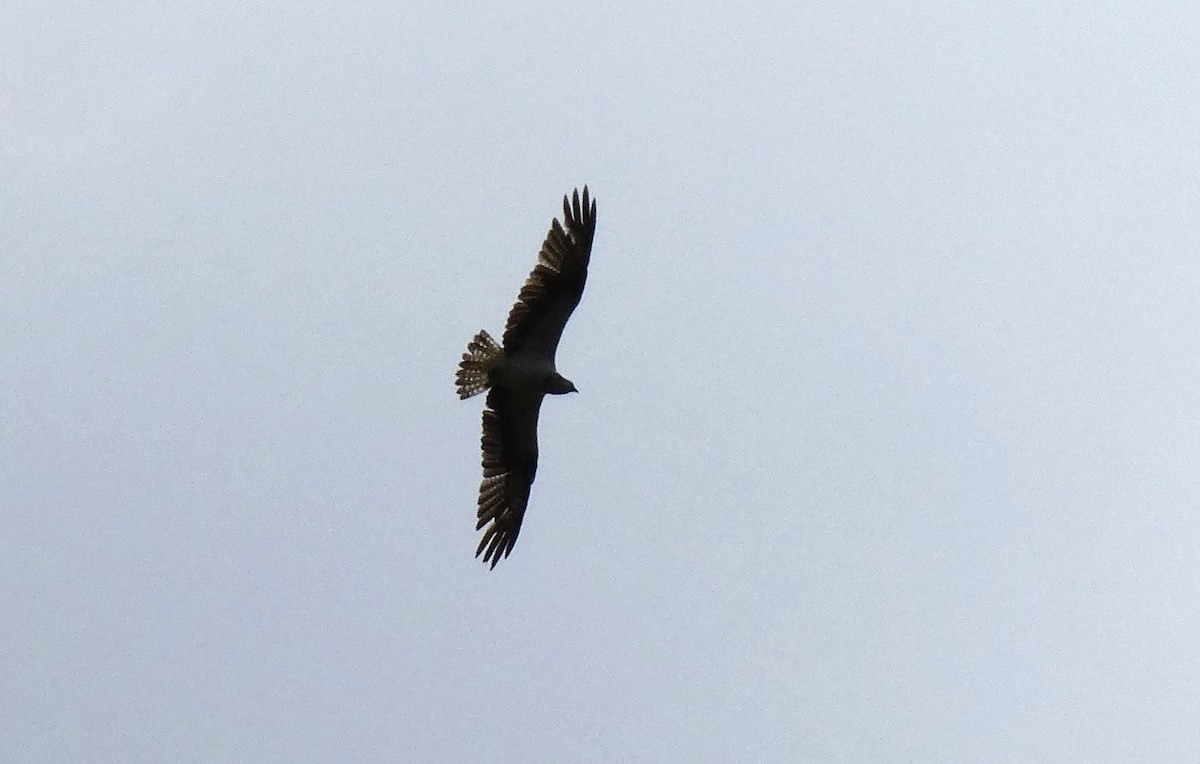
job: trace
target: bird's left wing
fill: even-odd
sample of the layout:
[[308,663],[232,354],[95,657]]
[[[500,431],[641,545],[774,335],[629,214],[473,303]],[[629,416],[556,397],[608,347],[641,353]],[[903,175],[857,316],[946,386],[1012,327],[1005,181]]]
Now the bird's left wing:
[[475,553],[492,567],[511,552],[519,532],[536,472],[538,455],[537,426],[543,393],[521,393],[502,388],[494,388],[488,393],[487,408],[483,411],[481,440],[483,475],[478,499],[477,530],[487,527]]
[[503,341],[505,352],[511,354],[522,352],[553,358],[565,324],[580,300],[584,289],[596,222],[596,203],[589,198],[588,187],[584,186],[582,200],[577,188],[570,202],[563,197],[564,223],[554,219],[540,251],[537,264],[523,286],[507,320]]

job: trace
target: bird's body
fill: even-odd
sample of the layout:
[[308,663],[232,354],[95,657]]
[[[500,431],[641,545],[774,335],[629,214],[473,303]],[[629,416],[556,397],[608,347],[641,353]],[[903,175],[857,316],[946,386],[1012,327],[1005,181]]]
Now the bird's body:
[[507,557],[516,542],[537,468],[537,423],[544,395],[577,392],[575,385],[558,373],[555,364],[556,351],[564,326],[583,294],[595,226],[596,208],[585,185],[581,204],[578,190],[570,202],[564,197],[564,225],[554,219],[537,261],[508,316],[502,347],[483,330],[472,340],[459,365],[456,377],[458,395],[464,399],[489,390],[482,422],[483,479],[478,500],[477,530],[487,527],[475,554],[494,567],[501,557]]
[[[510,357],[506,355],[492,370],[491,383],[492,388],[502,388],[514,393],[525,391],[535,391],[541,387],[542,393],[554,393],[561,385],[562,376],[557,373],[553,359],[527,354],[519,354]],[[568,392],[566,389],[559,392]]]

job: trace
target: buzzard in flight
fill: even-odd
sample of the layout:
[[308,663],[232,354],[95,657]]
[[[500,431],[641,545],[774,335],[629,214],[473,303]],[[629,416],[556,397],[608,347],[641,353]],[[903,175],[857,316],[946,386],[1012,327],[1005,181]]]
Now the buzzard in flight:
[[577,188],[571,200],[563,199],[564,223],[554,219],[538,257],[538,262],[522,288],[508,316],[501,347],[485,330],[478,333],[468,346],[456,373],[457,391],[461,400],[489,390],[482,418],[482,480],[479,493],[476,530],[486,528],[475,554],[493,567],[511,552],[519,532],[538,464],[537,422],[544,395],[577,392],[574,384],[556,371],[555,354],[564,326],[580,300],[585,285],[596,220],[596,205],[585,185],[581,199]]

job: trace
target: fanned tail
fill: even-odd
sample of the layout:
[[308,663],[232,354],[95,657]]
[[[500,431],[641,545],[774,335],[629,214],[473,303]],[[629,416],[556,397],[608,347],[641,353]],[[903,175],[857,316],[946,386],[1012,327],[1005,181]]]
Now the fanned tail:
[[456,388],[460,399],[465,399],[485,391],[491,386],[490,373],[504,358],[504,350],[486,331],[480,331],[469,344],[456,373]]

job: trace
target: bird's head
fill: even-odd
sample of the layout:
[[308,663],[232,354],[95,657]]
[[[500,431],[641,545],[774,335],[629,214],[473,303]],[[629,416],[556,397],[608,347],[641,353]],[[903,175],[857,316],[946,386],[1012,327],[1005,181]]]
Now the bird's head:
[[569,380],[555,372],[547,380],[547,393],[558,395],[569,393],[577,393],[578,391],[574,384]]

